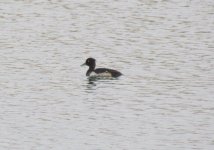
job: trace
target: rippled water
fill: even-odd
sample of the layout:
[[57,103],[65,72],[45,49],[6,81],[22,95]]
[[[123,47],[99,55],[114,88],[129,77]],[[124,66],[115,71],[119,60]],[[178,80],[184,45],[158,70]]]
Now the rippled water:
[[[106,1],[98,0],[75,0],[71,1],[61,0],[39,0],[35,1],[29,0],[0,0],[0,106],[0,150],[45,150],[49,149],[56,150],[111,150],[167,150],[214,149],[214,30],[214,0],[129,0]],[[87,57],[93,57],[97,59],[97,67],[107,67],[119,70],[125,75],[120,78],[113,80],[99,80],[91,81],[87,79],[85,75],[87,68],[80,67]]]

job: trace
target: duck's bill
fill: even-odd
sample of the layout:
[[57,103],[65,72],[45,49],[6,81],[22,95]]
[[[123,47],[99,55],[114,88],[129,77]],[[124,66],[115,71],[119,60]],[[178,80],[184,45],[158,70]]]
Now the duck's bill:
[[85,63],[84,63],[80,66],[85,66],[87,64]]

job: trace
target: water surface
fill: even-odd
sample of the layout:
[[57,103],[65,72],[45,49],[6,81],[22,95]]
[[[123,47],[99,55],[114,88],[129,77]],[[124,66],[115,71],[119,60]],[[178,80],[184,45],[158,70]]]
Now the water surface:
[[[48,1],[42,0],[33,1],[19,0],[1,0],[0,5],[0,99],[0,149],[9,150],[13,149],[20,150],[63,150],[71,149],[92,150],[107,150],[111,149],[118,150],[182,150],[187,149],[210,150],[214,149],[214,103],[213,99],[214,93],[214,2],[210,0],[157,0],[108,1],[88,0],[52,0]],[[80,67],[87,57],[97,58],[97,67],[107,67],[121,71],[125,75],[118,79],[108,80],[88,80],[85,75],[87,68]]]

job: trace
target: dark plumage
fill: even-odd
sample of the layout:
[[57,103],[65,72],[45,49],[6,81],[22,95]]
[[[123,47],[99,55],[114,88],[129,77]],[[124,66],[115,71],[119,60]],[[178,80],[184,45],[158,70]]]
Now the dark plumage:
[[89,68],[87,72],[86,71],[86,76],[89,76],[93,73],[95,73],[95,76],[102,77],[118,77],[122,75],[123,74],[118,71],[111,69],[103,68],[99,68],[95,69],[96,65],[96,60],[93,58],[88,58],[84,64],[82,65],[86,65],[90,67]]

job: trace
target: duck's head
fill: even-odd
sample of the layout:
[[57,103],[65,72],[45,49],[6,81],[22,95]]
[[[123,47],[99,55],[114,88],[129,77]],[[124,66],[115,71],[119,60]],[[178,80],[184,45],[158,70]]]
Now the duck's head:
[[94,68],[96,64],[96,60],[93,58],[87,58],[84,64],[80,65],[82,66],[86,65],[90,67],[93,67]]

